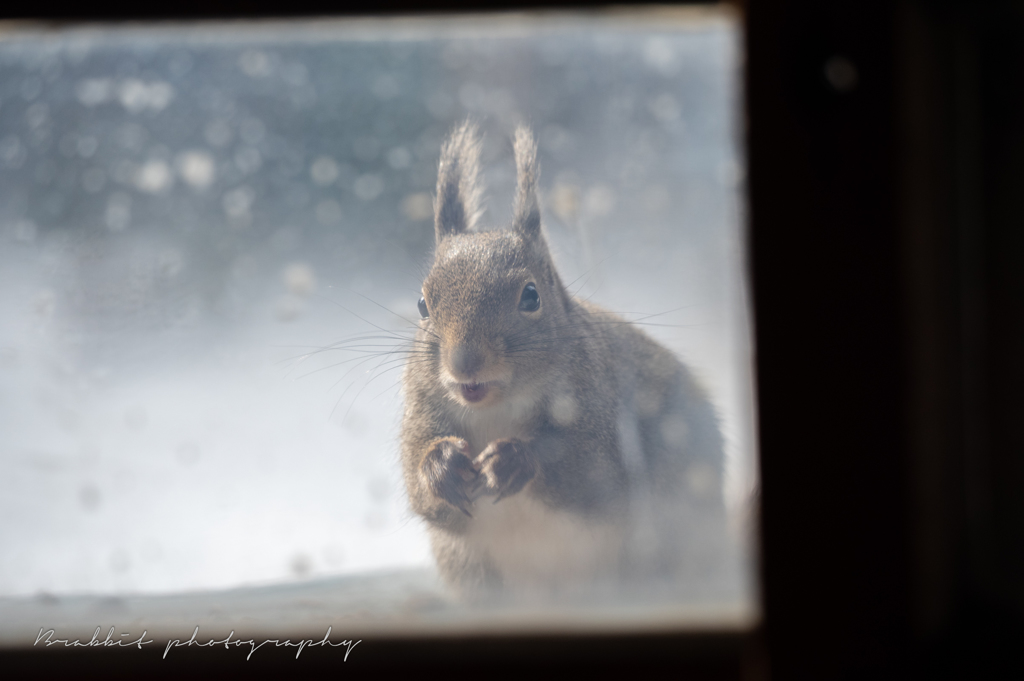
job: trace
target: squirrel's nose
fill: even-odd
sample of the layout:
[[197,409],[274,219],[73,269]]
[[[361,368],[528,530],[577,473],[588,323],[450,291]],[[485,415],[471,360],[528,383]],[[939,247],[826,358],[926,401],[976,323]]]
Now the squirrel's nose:
[[469,380],[473,378],[482,368],[484,364],[484,354],[480,349],[470,346],[459,346],[453,348],[449,356],[450,369],[457,378]]

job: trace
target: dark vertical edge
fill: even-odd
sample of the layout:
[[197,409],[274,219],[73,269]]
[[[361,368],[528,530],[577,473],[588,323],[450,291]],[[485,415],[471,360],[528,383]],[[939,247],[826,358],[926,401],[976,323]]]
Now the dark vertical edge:
[[962,424],[959,419],[957,313],[950,301],[956,298],[955,232],[953,199],[955,183],[947,172],[954,162],[946,141],[951,135],[945,52],[947,41],[936,29],[919,2],[905,0],[898,5],[898,39],[896,43],[899,147],[900,229],[903,238],[906,351],[909,387],[906,408],[908,435],[908,468],[912,566],[912,628],[915,638],[926,639],[948,627],[955,607],[956,553],[962,541],[962,497],[958,491],[962,462]]
[[[890,677],[904,668],[910,619],[906,437],[901,239],[899,234],[894,103],[893,9],[884,2],[778,2],[750,3],[747,17],[747,74],[751,232],[761,456],[764,608],[773,677],[782,678]],[[826,78],[826,64],[853,64],[856,84],[837,87]]]
[[985,414],[990,415],[986,435],[991,461],[983,472],[991,499],[992,585],[1009,610],[1013,610],[1018,634],[1024,614],[1024,2],[995,2],[990,15],[985,17],[977,43],[982,130],[980,161],[983,173],[980,184],[987,236],[983,251],[987,308],[985,348],[987,402]]
[[912,372],[908,400],[913,553],[913,627],[917,668],[924,678],[1022,678],[1024,664],[1013,650],[1024,637],[1024,368],[1024,191],[1024,10],[1019,2],[972,3],[965,0],[906,0],[901,3],[898,37],[902,230],[905,240],[908,366]]

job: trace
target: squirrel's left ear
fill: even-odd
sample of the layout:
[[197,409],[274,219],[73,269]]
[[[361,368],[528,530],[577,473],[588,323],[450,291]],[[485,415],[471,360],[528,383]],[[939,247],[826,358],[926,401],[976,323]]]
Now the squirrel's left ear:
[[453,131],[442,147],[439,167],[435,205],[435,231],[438,244],[445,236],[466,232],[474,227],[482,212],[480,206],[482,191],[479,178],[480,141],[477,126],[467,121]]
[[512,228],[531,240],[540,235],[540,213],[536,190],[539,171],[537,160],[537,146],[532,134],[528,128],[521,126],[515,131],[514,146],[514,153],[517,171],[517,183]]

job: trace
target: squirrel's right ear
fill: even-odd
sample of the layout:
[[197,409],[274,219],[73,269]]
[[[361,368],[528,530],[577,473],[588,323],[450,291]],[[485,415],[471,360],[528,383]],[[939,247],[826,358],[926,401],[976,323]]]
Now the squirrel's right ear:
[[435,203],[435,232],[438,243],[446,236],[464,232],[473,228],[481,214],[480,203],[482,192],[479,177],[480,142],[477,127],[467,120],[453,132],[442,146],[437,183],[437,195]]
[[537,183],[539,175],[539,169],[537,161],[537,147],[534,137],[528,128],[521,126],[516,129],[514,140],[514,151],[517,173],[517,185],[514,203],[514,211],[512,227],[529,239],[536,240],[540,233],[541,225],[540,211],[537,196]]

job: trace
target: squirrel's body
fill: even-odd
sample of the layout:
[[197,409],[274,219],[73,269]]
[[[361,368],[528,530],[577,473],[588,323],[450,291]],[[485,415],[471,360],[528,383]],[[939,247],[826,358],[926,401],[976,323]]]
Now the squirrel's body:
[[484,586],[543,588],[676,575],[692,569],[725,532],[721,496],[722,444],[714,409],[687,369],[670,352],[618,316],[570,296],[555,271],[542,235],[535,193],[535,147],[527,131],[516,132],[518,187],[515,219],[509,231],[471,232],[477,211],[475,131],[467,125],[457,130],[442,151],[436,211],[437,249],[421,302],[423,317],[404,377],[406,405],[402,437],[404,474],[413,510],[427,520],[439,569],[448,582],[467,589]]

